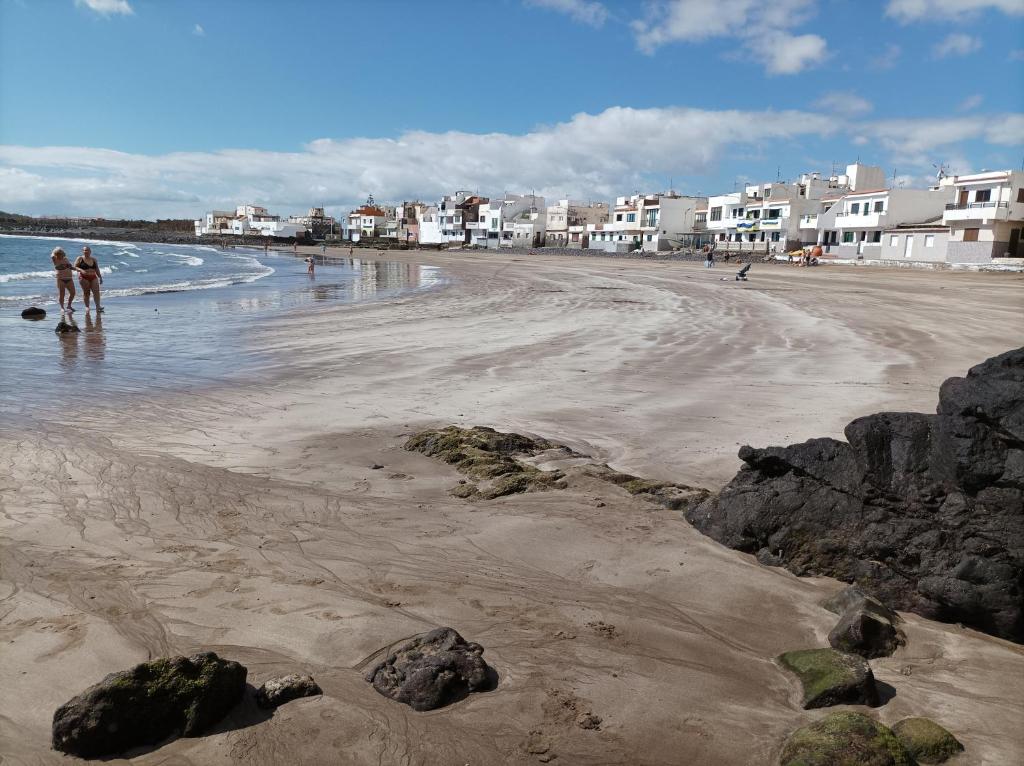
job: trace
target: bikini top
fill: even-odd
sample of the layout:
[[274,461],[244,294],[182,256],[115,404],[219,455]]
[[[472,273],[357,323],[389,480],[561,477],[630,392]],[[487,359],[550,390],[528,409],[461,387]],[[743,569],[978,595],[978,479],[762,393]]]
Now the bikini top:
[[60,272],[70,270],[73,268],[71,263],[65,260],[63,262],[55,264],[54,267],[57,272]]
[[98,262],[93,257],[93,261],[92,265],[86,264],[83,257],[78,257],[80,258],[76,261],[76,265],[79,269],[84,270],[94,271],[98,270]]

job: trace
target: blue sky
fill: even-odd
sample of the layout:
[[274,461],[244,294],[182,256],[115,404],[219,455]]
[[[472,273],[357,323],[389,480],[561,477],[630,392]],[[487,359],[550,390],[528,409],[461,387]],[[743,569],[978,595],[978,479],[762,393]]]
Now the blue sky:
[[85,0],[0,0],[0,210],[188,217],[241,200],[265,203],[285,213],[322,203],[338,212],[372,192],[379,199],[432,198],[457,186],[494,194],[507,190],[596,199],[668,187],[707,194],[731,190],[737,179],[768,180],[856,160],[881,165],[902,184],[925,185],[933,162],[948,162],[956,172],[1022,165],[1024,146],[1024,0],[774,0],[658,0],[649,3],[608,0],[484,0],[458,5],[396,0],[376,2]]

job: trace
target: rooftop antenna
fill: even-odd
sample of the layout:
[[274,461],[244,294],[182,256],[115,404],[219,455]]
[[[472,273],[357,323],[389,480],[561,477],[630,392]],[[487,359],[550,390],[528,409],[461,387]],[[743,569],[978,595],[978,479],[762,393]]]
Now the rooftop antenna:
[[948,174],[949,168],[947,164],[943,163],[936,164],[932,162],[932,166],[936,169],[936,178],[937,182],[941,182]]

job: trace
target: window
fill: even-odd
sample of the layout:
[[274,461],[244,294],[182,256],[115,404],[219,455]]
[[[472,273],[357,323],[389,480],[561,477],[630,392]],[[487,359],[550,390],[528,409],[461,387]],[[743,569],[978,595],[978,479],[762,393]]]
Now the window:
[[934,247],[934,239],[935,239],[934,235],[926,234],[924,240],[924,245],[926,248],[930,248]]
[[779,242],[780,240],[780,232],[771,232],[771,241],[774,242]]
[[628,213],[626,217],[626,221],[631,223],[636,221],[636,213]]
[[725,233],[721,233],[720,235],[719,233],[719,241],[725,241],[726,237]]
[[653,238],[652,235],[648,234],[647,236],[646,234],[646,240],[649,242],[651,242]]
[[781,217],[781,209],[770,209],[768,212],[768,219],[777,219]]
[[1022,189],[1018,189],[1018,191],[1016,201],[1019,203],[1024,203],[1024,188],[1020,188]]
[[899,239],[898,235],[891,235],[890,237],[889,246],[892,247],[896,247],[898,244],[898,239]]
[[979,228],[969,228],[964,230],[963,239],[964,242],[974,242],[978,241],[979,237]]
[[852,203],[850,207],[850,214],[853,215],[859,214],[860,207],[859,203]]
[[696,213],[695,221],[699,223],[705,223],[707,219],[707,212]]
[[991,195],[991,189],[985,189],[976,191],[975,196],[975,202],[986,202],[990,201]]
[[876,230],[872,233],[871,242],[874,243],[881,243],[882,233],[880,230]]
[[620,222],[624,219],[621,213],[617,213],[615,218],[616,222]]
[[878,212],[880,213],[884,211],[884,200],[879,200],[874,202],[874,212]]
[[722,221],[722,207],[712,207],[710,210],[710,221]]
[[854,243],[854,232],[850,231],[847,231],[842,233],[842,243]]

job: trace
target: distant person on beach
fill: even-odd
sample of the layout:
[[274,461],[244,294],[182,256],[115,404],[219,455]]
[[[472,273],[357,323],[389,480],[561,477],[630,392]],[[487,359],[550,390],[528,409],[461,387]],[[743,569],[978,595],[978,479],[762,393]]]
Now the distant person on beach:
[[297,255],[297,242],[294,242],[293,245],[293,254],[296,255]]
[[350,246],[349,253],[349,254],[351,257],[354,253],[354,247]]
[[315,259],[311,256],[304,260],[307,264],[307,274],[311,276],[315,276]]
[[85,246],[82,251],[82,255],[77,258],[74,264],[79,273],[79,281],[83,294],[83,298],[86,310],[90,310],[90,296],[94,299],[97,312],[103,312],[100,301],[100,286],[103,281],[98,262],[93,256],[90,246]]
[[321,248],[322,255],[325,255],[326,253],[326,243],[322,243]]
[[[73,312],[72,302],[76,294],[73,277],[75,268],[67,259],[65,251],[61,247],[57,247],[52,250],[51,257],[56,274],[60,306],[69,312]],[[65,294],[68,296],[65,304]]]

